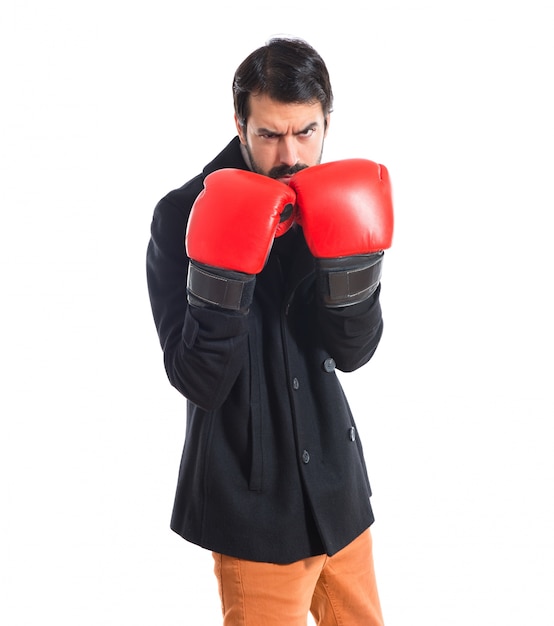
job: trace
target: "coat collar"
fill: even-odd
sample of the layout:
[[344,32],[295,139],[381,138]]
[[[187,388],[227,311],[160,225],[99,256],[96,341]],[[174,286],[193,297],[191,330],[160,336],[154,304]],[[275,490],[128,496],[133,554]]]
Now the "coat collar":
[[233,168],[247,170],[249,169],[242,155],[239,137],[235,136],[221,152],[209,163],[203,168],[203,176],[205,177],[209,174],[217,170],[227,168]]

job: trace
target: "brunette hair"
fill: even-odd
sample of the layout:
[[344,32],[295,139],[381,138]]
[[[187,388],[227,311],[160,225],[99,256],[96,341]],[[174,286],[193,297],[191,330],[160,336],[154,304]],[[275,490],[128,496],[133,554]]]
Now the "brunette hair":
[[272,38],[267,43],[250,54],[240,65],[235,73],[233,81],[233,93],[235,113],[241,125],[245,127],[250,111],[249,105],[250,95],[264,94],[277,101],[285,103],[305,103],[320,102],[325,118],[332,111],[333,95],[328,71],[322,58],[312,46],[299,38]]

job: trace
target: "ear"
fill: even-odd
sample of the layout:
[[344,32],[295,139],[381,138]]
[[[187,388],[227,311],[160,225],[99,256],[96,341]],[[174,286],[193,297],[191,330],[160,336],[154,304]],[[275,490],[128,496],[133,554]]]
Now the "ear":
[[242,125],[239,120],[236,114],[236,112],[234,116],[235,125],[237,129],[237,131],[241,144],[246,145],[245,126]]
[[327,135],[330,124],[331,119],[331,115],[330,113],[325,117],[324,124],[324,139]]

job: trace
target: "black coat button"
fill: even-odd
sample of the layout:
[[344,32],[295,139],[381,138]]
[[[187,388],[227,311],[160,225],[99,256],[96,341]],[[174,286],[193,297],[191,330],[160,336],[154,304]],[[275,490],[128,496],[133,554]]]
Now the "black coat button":
[[292,381],[292,383],[293,389],[298,390],[300,386],[300,384],[298,378],[294,377]]
[[302,460],[304,464],[308,464],[310,460],[310,456],[307,450],[304,450],[302,454]]
[[336,367],[336,364],[333,358],[329,357],[323,362],[323,367],[324,371],[329,372],[329,373],[334,371]]

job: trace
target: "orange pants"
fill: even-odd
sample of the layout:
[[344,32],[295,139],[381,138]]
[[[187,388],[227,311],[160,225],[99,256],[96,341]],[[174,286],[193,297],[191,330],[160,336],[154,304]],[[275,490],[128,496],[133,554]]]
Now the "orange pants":
[[319,626],[384,626],[374,572],[371,535],[368,529],[346,547],[331,557],[324,555],[309,558],[285,565],[248,561],[213,553],[222,606],[224,626],[306,626],[309,610]]

